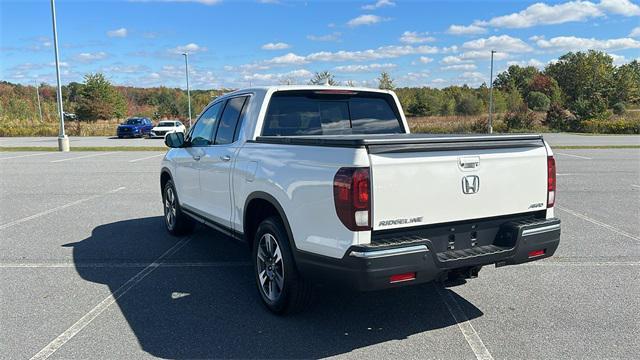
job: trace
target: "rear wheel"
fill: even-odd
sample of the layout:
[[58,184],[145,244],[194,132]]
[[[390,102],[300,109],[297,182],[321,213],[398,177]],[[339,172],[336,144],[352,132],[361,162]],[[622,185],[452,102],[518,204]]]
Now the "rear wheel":
[[195,226],[195,222],[187,215],[183,213],[179,203],[175,187],[172,181],[168,180],[163,189],[164,220],[167,231],[173,235],[181,235],[190,233]]
[[269,217],[260,224],[256,232],[253,247],[254,271],[258,290],[264,303],[269,310],[277,314],[295,313],[304,309],[310,303],[312,292],[312,286],[299,275],[294,263],[292,252],[289,246],[289,239],[280,219],[276,217]]

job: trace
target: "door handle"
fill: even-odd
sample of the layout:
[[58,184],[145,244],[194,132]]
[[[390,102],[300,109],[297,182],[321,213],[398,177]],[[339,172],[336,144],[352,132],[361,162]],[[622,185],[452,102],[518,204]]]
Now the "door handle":
[[201,158],[201,156],[199,155],[193,155],[193,159],[196,161],[199,161]]
[[228,155],[224,155],[220,156],[220,158],[221,160],[226,162],[231,160],[231,157]]

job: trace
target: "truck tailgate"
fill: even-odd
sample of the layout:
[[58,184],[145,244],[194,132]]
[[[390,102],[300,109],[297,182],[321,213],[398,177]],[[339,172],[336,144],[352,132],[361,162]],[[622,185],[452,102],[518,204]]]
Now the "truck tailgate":
[[368,148],[371,167],[372,189],[372,225],[374,230],[380,230],[475,219],[537,211],[545,208],[547,199],[547,151],[540,136],[509,137],[480,136],[476,138],[447,139],[439,137],[432,142],[424,141],[404,144],[399,141],[383,144],[369,144]]

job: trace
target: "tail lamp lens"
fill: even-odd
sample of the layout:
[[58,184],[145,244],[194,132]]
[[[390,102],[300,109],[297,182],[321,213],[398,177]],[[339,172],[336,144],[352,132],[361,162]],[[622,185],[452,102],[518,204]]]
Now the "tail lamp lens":
[[334,202],[337,215],[343,224],[349,229],[353,231],[363,231],[371,229],[370,222],[370,199],[370,175],[369,168],[340,168],[334,178],[333,186],[334,192]]
[[552,156],[548,156],[547,160],[548,170],[548,189],[547,208],[553,207],[555,203],[556,191],[556,167],[555,160]]

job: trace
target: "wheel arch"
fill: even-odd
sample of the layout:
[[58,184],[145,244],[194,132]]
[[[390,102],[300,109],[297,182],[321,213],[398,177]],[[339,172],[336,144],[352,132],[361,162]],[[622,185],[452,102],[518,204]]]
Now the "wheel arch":
[[243,213],[243,231],[245,239],[248,244],[252,245],[254,235],[261,221],[270,216],[276,215],[280,217],[287,233],[289,239],[289,244],[294,252],[297,252],[294,237],[286,214],[283,208],[276,198],[265,192],[257,191],[250,194],[245,201]]
[[170,180],[172,180],[172,176],[171,172],[167,167],[163,167],[161,170],[160,177],[160,186],[161,194],[164,189],[165,184]]

